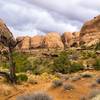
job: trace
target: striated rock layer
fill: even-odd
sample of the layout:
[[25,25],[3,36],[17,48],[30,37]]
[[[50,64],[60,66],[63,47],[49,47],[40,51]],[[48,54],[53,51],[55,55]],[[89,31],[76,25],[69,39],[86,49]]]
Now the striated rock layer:
[[55,49],[59,48],[60,49],[64,49],[64,47],[69,47],[78,45],[77,46],[79,45],[79,34],[81,33],[77,32],[72,33],[68,32],[65,32],[62,36],[58,33],[54,32],[49,32],[51,33],[47,33],[45,36],[41,36],[37,35],[32,37],[25,36],[27,37],[18,37],[17,39],[18,41],[22,40],[22,41],[18,46],[18,48],[24,50],[33,49],[40,48]]
[[100,39],[100,15],[96,17],[93,17],[95,18],[91,20],[86,22],[81,29],[80,34],[80,42],[81,44],[85,44],[86,46],[90,46],[96,44]]
[[27,36],[23,38],[23,40],[21,44],[21,48],[22,50],[26,50],[30,49],[31,39],[29,36]]
[[47,34],[46,35],[44,38],[44,47],[47,48],[64,48],[64,46],[60,35],[61,34],[52,32]]
[[43,46],[44,37],[42,36],[37,35],[31,38],[31,49],[38,48],[42,48]]
[[16,40],[14,38],[12,34],[6,25],[3,21],[3,20],[0,19],[0,44],[1,42],[4,46],[8,46],[8,42],[10,45],[11,46],[13,47],[16,43]]

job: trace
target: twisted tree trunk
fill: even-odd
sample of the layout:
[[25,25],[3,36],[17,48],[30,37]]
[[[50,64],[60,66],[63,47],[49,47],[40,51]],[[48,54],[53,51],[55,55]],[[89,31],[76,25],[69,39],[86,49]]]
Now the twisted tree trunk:
[[10,74],[10,78],[12,83],[16,83],[16,79],[15,68],[15,64],[13,60],[12,51],[12,50],[9,46],[9,54],[8,52],[9,56],[9,61],[10,69],[9,67]]

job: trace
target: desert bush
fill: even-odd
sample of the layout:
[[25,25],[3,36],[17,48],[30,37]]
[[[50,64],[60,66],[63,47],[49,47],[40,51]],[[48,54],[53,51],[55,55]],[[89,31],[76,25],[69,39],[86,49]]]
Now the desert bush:
[[52,82],[52,86],[50,87],[56,88],[62,86],[63,84],[62,80],[53,80]]
[[67,73],[67,68],[70,64],[70,62],[68,58],[68,56],[66,52],[61,52],[59,55],[59,57],[55,58],[52,66],[53,72],[66,73]]
[[19,96],[18,95],[17,100],[53,100],[51,96],[50,96],[44,92],[35,92],[37,93],[30,94]]
[[76,72],[84,69],[84,68],[83,64],[81,64],[77,62],[73,62],[72,64],[68,56],[67,52],[62,52],[60,53],[58,58],[54,59],[54,62],[52,66],[54,66],[52,68],[54,72],[57,72],[65,74],[68,73]]
[[32,66],[32,70],[33,74],[39,75],[45,73],[46,72],[47,73],[51,73],[52,71],[51,67],[49,67],[50,64],[52,60],[49,58],[42,58],[41,56],[39,57],[29,57],[28,60],[30,62]]
[[17,78],[18,82],[21,82],[29,80],[28,79],[27,75],[25,74],[20,74],[16,76],[18,77]]
[[63,85],[63,89],[66,90],[71,90],[75,88],[73,84],[69,83],[67,83]]
[[78,75],[71,78],[71,80],[72,82],[77,81],[81,79],[81,76]]
[[76,72],[77,72],[84,69],[84,66],[82,64],[74,62],[74,63],[71,64],[69,68],[68,66],[68,71],[69,73]]
[[81,74],[82,78],[92,78],[93,76],[94,75],[88,72],[85,72]]
[[100,40],[95,46],[95,50],[100,50]]
[[93,63],[93,68],[96,70],[100,70],[100,58],[96,58],[95,61],[94,65]]
[[28,82],[29,83],[33,85],[35,84],[39,84],[38,83],[37,81],[33,79],[29,79]]
[[14,60],[16,67],[16,71],[17,73],[22,72],[26,72],[28,70],[32,69],[32,67],[30,63],[27,59],[28,55],[22,53],[14,52],[13,55]]
[[100,78],[98,78],[97,80],[96,78],[96,83],[100,84]]
[[96,57],[96,53],[93,51],[85,50],[87,51],[82,51],[81,54],[83,58],[83,59],[94,58]]

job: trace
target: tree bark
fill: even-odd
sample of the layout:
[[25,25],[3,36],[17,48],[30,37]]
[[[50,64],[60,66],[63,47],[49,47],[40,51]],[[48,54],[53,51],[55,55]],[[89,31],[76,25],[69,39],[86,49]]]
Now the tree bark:
[[12,51],[12,50],[9,46],[9,54],[8,52],[9,56],[9,63],[10,67],[9,68],[10,72],[10,76],[12,83],[16,83],[16,79],[15,70],[15,64],[13,60]]

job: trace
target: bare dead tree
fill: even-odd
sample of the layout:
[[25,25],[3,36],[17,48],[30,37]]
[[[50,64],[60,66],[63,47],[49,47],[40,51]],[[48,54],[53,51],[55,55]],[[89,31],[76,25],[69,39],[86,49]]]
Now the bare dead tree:
[[0,43],[1,43],[8,48],[8,52],[9,64],[10,65],[9,69],[9,73],[4,72],[0,72],[0,75],[6,77],[8,81],[12,83],[16,83],[17,81],[15,71],[16,73],[16,68],[15,70],[16,67],[13,59],[13,55],[12,55],[14,48],[22,41],[13,41],[13,37],[11,37],[8,39],[5,37],[1,35],[0,36]]

